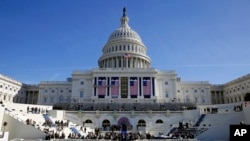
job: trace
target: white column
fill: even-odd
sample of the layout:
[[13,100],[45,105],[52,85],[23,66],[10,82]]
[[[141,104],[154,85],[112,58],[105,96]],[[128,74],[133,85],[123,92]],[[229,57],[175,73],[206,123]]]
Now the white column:
[[117,68],[119,68],[118,57],[115,57],[116,67]]
[[152,81],[152,77],[150,77],[150,81],[151,91],[151,98],[153,95],[153,88]]
[[131,57],[131,61],[130,64],[131,68],[134,68],[134,57]]
[[118,99],[121,99],[121,77],[118,77],[119,81],[119,90]]
[[128,77],[128,99],[132,98],[131,97],[130,92],[130,77]]
[[121,67],[124,68],[124,64],[123,57],[121,57]]
[[126,68],[129,68],[128,64],[128,60],[130,59],[126,58],[125,57],[126,63],[125,61],[126,65]]
[[143,77],[139,77],[142,79],[140,79],[141,83],[140,81],[141,86],[140,84],[141,90],[141,96],[139,97],[144,98],[143,87]]
[[105,77],[106,84],[105,89],[106,92],[105,97],[106,97],[108,93],[108,88],[107,90],[108,86],[108,77]]

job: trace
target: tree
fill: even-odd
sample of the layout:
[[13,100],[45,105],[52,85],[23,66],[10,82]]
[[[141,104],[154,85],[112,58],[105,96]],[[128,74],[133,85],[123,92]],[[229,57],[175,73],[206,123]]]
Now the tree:
[[250,101],[250,93],[248,93],[250,92],[246,93],[244,97],[244,101]]

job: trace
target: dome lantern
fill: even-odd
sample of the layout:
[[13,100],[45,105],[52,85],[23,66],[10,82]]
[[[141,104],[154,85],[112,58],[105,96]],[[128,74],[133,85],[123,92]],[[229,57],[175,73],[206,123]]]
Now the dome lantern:
[[120,20],[121,22],[121,27],[125,27],[123,26],[127,27],[128,25],[129,18],[126,16],[126,9],[124,6],[123,11],[123,15]]

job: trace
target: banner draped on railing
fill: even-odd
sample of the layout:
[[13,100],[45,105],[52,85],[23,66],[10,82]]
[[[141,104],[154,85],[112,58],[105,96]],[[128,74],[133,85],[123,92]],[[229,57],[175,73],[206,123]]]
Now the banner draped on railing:
[[114,98],[118,98],[119,92],[119,78],[117,77],[112,77],[111,80],[111,97]]
[[143,95],[151,95],[151,81],[150,77],[144,77],[143,80]]
[[137,97],[138,93],[138,83],[139,85],[137,77],[131,77],[130,80],[130,93],[131,97]]
[[98,95],[101,96],[105,96],[106,94],[106,83],[107,85],[106,78],[104,77],[99,77],[98,80]]

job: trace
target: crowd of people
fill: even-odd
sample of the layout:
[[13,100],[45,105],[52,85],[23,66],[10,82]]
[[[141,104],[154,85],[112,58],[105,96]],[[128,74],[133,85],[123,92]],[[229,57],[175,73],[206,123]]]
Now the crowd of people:
[[175,139],[175,138],[182,139],[194,139],[196,131],[196,129],[192,127],[192,123],[190,121],[185,123],[182,121],[183,122],[179,122],[179,124],[178,128],[174,127],[172,129],[167,135],[168,138]]
[[65,139],[66,136],[64,132],[54,132],[54,130],[51,130],[51,131],[47,128],[43,131],[46,133],[45,140],[58,139]]
[[43,108],[31,107],[31,109],[28,105],[27,109],[27,113],[38,114],[39,114],[46,113],[44,114],[48,113],[48,110]]
[[236,112],[244,110],[243,109],[242,104],[238,105],[235,105],[234,108],[235,113]]
[[73,110],[92,111],[97,111],[95,110],[104,111],[133,111],[131,110],[138,111],[146,111],[150,110],[155,111],[164,111],[168,110],[173,111],[183,110],[196,109],[196,105],[193,103],[178,103],[174,102],[166,103],[119,103],[113,102],[115,103],[75,103],[71,105],[70,105],[65,106],[64,104],[62,108],[60,105],[56,105],[52,108],[56,109]]

